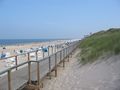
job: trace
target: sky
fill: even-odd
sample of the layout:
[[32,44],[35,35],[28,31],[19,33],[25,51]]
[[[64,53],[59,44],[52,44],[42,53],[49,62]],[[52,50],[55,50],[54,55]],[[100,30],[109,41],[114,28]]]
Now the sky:
[[93,33],[101,30],[105,30],[111,28],[119,28],[120,26],[120,0],[0,0],[0,39],[46,39],[71,38],[81,38],[85,35],[89,34],[91,32]]

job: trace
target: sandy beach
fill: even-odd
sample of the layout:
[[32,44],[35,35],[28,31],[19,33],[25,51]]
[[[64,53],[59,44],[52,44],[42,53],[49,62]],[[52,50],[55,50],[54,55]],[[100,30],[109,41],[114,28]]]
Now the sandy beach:
[[[33,48],[44,46],[54,45],[59,44],[61,44],[65,42],[64,40],[55,40],[57,41],[43,42],[35,43],[23,44],[11,45],[5,46],[0,47],[0,53],[3,52],[10,52],[13,56],[15,54],[14,51],[15,50],[19,51],[20,50],[24,50],[28,49]],[[3,49],[3,47],[7,48],[5,49]]]
[[[62,44],[66,41],[64,40],[58,40],[54,41],[46,42],[34,43],[26,44],[12,45],[4,46],[0,47],[0,54],[3,53],[10,53],[10,56],[19,54],[17,53],[15,52],[19,52],[20,50],[24,50],[22,51],[32,48],[36,48],[44,46],[45,47],[53,45],[54,46],[55,45]],[[8,66],[8,61],[6,63],[5,59],[1,60],[0,61],[0,71],[2,71],[10,67],[12,66]],[[21,55],[16,58],[18,58],[17,62],[18,60],[18,64],[19,64],[28,60],[28,56],[26,55]],[[37,58],[39,59],[43,58],[43,53],[39,51],[38,54],[39,57]],[[14,67],[15,63],[16,62],[9,62],[9,64],[13,65]],[[47,52],[45,53],[44,54],[45,57],[49,55],[48,54]],[[33,60],[31,59],[35,60],[35,57],[33,57],[33,58],[30,59]],[[53,50],[53,54],[55,51],[56,50]],[[5,47],[5,49],[2,48]],[[34,52],[33,54],[35,54]]]

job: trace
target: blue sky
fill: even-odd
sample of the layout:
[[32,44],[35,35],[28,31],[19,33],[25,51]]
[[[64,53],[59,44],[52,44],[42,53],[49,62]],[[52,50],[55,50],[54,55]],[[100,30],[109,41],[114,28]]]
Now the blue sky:
[[120,27],[120,0],[0,0],[0,39],[12,39],[25,38],[29,39],[42,38],[80,38],[87,34],[91,32],[95,32],[106,29],[116,27]]

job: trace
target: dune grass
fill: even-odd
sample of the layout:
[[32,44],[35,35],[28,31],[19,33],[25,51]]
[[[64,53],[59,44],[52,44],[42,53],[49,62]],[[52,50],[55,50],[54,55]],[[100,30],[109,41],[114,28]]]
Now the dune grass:
[[120,52],[120,29],[116,28],[112,28],[106,31],[102,31],[95,33],[90,36],[83,39],[80,43],[79,47],[81,48],[80,59],[81,63],[84,64],[89,63],[87,62],[92,62],[96,60],[101,56],[107,53],[114,54],[119,54]]

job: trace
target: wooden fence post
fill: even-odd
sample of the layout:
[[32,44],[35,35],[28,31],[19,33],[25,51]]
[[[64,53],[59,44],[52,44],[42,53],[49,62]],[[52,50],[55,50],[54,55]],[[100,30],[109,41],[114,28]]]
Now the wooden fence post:
[[55,53],[55,77],[57,77],[57,53]]
[[28,53],[28,61],[30,61],[30,53]]
[[[16,67],[18,63],[17,56],[15,56],[15,61]],[[17,71],[17,66],[16,69]]]
[[71,46],[71,50],[70,55],[71,53],[71,59],[72,57],[73,46]]
[[11,81],[11,70],[8,70],[8,90],[12,90]]
[[69,46],[67,49],[67,57],[69,63]]
[[65,49],[63,49],[63,69],[65,66]]
[[28,62],[28,83],[31,84],[31,71],[30,73],[31,69],[31,62]]
[[56,53],[58,50],[58,45],[56,45]]
[[37,82],[38,88],[38,90],[40,90],[40,68],[39,70],[40,66],[39,62],[37,62],[37,78],[38,84]]
[[50,55],[49,50],[50,52],[49,45],[48,47],[48,57]]
[[62,59],[62,51],[60,51],[60,63]]
[[66,59],[67,57],[67,47],[65,50],[66,54]]
[[51,79],[51,57],[49,55],[49,79]]
[[30,57],[30,53],[28,53],[28,62],[29,60],[28,65],[28,83],[31,84],[31,75],[30,70],[31,72],[31,66]]
[[38,59],[38,50],[34,53],[36,53],[36,62]]
[[56,44],[54,47],[54,54],[56,51]]
[[69,61],[69,54],[68,56],[68,63]]
[[53,45],[52,47],[52,55],[53,53]]
[[42,51],[43,53],[43,59],[44,57],[44,51]]

